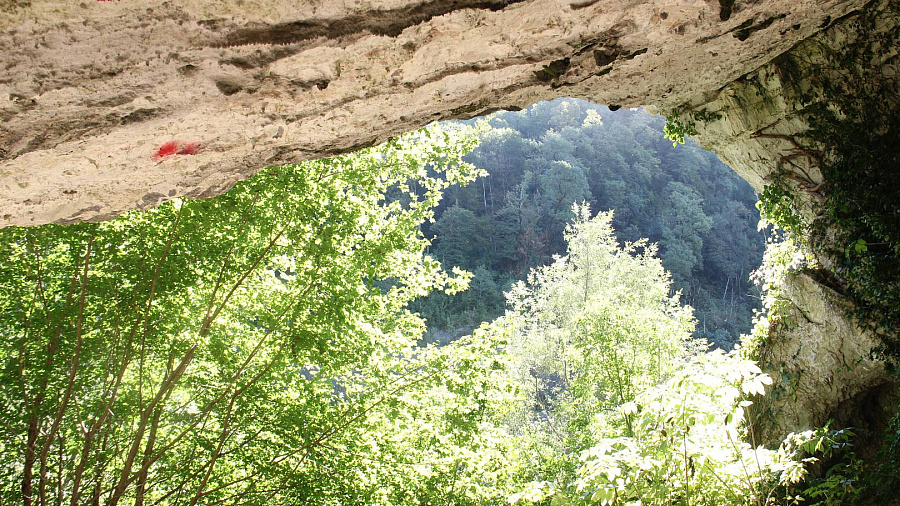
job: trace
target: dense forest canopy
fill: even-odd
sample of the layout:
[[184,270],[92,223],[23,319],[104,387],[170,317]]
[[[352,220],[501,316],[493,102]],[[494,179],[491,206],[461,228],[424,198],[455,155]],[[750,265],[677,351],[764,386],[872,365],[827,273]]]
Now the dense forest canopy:
[[500,112],[489,117],[491,127],[466,159],[489,173],[469,186],[451,186],[436,211],[437,221],[423,232],[435,238],[431,253],[445,265],[462,267],[474,273],[469,291],[450,297],[437,293],[414,307],[425,316],[435,335],[458,334],[502,314],[505,304],[503,293],[513,281],[523,279],[530,269],[551,263],[553,256],[565,253],[564,229],[572,218],[571,204],[586,202],[596,211],[614,210],[612,221],[619,242],[647,239],[659,244],[660,256],[684,302],[694,307],[699,324],[697,334],[730,350],[741,334],[749,332],[754,310],[759,308],[759,291],[747,278],[759,266],[766,240],[757,229],[759,218],[754,190],[712,154],[691,141],[677,147],[663,137],[664,119],[641,110],[613,110],[571,98],[539,103],[521,112]]

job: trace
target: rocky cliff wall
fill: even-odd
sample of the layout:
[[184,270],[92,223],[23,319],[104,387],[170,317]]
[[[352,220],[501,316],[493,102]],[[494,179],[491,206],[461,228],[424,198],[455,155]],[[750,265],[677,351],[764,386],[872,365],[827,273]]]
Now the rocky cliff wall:
[[[897,2],[875,1],[834,21],[828,28],[719,90],[716,94],[684,104],[680,116],[693,120],[699,142],[714,151],[759,191],[774,186],[785,192],[784,208],[790,207],[805,246],[814,258],[809,269],[788,276],[781,290],[787,305],[759,349],[761,365],[773,374],[776,394],[765,401],[768,416],[759,421],[760,438],[775,445],[788,432],[815,428],[828,422],[876,429],[896,407],[896,378],[886,374],[884,363],[872,352],[884,349],[884,339],[897,324],[883,316],[894,309],[877,306],[893,305],[889,288],[867,299],[853,270],[852,260],[867,261],[850,242],[861,240],[875,248],[888,246],[875,238],[874,229],[848,231],[846,222],[868,221],[866,217],[850,216],[860,210],[834,209],[833,191],[857,192],[855,199],[888,214],[896,211],[896,202],[882,202],[900,190],[893,174],[879,174],[872,166],[853,166],[870,162],[872,157],[896,158],[897,139],[873,140],[896,135],[896,121],[877,117],[897,117],[900,101],[897,39],[900,29]],[[841,156],[841,171],[859,171],[858,187],[853,174],[827,175],[823,167],[834,164]],[[866,177],[874,177],[889,191],[867,195]],[[880,313],[860,326],[861,303],[869,313]],[[857,129],[861,135],[853,140],[834,134]],[[860,141],[873,144],[847,149],[839,144]],[[893,144],[895,152],[863,153]],[[886,280],[896,286],[900,281],[896,272]],[[896,252],[891,262],[881,263],[896,271]],[[888,162],[886,172],[897,172]],[[883,231],[889,238],[897,231]]]
[[[0,126],[0,226],[103,219],[127,209],[149,207],[175,196],[212,197],[264,166],[346,152],[441,119],[473,116],[498,108],[523,107],[542,99],[571,96],[616,106],[656,105],[659,110],[706,98],[862,5],[861,0],[676,0],[669,2],[590,0],[445,0],[313,1],[259,0],[236,2],[205,0],[82,1],[5,0],[0,8]],[[154,157],[160,150],[173,156]]]

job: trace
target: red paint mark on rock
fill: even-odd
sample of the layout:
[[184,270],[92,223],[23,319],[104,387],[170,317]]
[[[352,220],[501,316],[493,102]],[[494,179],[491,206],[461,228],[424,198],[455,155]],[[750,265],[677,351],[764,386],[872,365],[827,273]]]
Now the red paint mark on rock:
[[160,146],[157,151],[153,157],[155,159],[159,159],[168,156],[176,154],[178,149],[178,145],[177,141],[169,141]]
[[196,155],[201,149],[201,143],[197,142],[185,142],[174,140],[165,143],[160,146],[152,157],[155,161],[173,155]]

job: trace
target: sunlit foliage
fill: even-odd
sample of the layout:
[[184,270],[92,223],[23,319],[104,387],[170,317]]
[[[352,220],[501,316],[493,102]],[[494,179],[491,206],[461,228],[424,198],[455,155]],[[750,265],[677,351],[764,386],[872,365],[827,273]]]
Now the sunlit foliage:
[[516,357],[516,374],[539,411],[569,439],[578,440],[592,424],[593,415],[633,400],[637,394],[670,376],[681,362],[699,349],[699,343],[691,338],[694,322],[689,308],[679,306],[677,295],[670,296],[669,278],[655,254],[655,248],[644,241],[618,246],[611,225],[612,213],[601,213],[591,219],[589,207],[576,205],[572,211],[576,218],[567,229],[568,255],[532,272],[527,283],[519,282],[509,294],[510,311],[502,321],[513,328],[509,353]]
[[690,338],[694,322],[690,311],[669,295],[669,279],[653,249],[645,243],[617,245],[607,212],[591,218],[587,207],[574,206],[576,218],[567,230],[568,255],[532,273],[527,284],[517,284],[510,294],[511,309],[501,321],[510,327],[510,371],[527,394],[526,400],[507,422],[511,432],[519,437],[533,468],[532,480],[510,496],[510,503],[562,505],[753,505],[798,504],[807,472],[805,465],[846,445],[851,433],[824,429],[789,436],[778,450],[755,446],[751,429],[757,401],[773,382],[753,361],[740,357],[740,349],[727,354],[721,350],[702,353],[701,344]]
[[[474,212],[454,205],[434,224],[445,260],[473,269],[443,271],[424,232],[446,189],[467,183],[483,172],[462,159],[478,141],[473,129],[453,126],[419,132],[351,155],[265,170],[219,198],[202,201],[179,199],[145,212],[130,212],[105,223],[0,230],[0,502],[28,506],[70,505],[187,506],[219,504],[361,506],[484,506],[528,502],[547,504],[790,504],[812,454],[844,445],[849,434],[821,431],[791,437],[778,452],[752,446],[747,421],[770,380],[753,362],[724,352],[701,353],[706,344],[691,337],[696,322],[651,241],[618,242],[611,210],[593,216],[587,203],[569,207],[566,199],[587,197],[586,179],[572,176],[573,165],[558,160],[544,175],[530,175],[509,189],[502,221],[539,227],[527,201],[538,202],[561,233],[565,253],[544,266],[522,257],[533,270],[506,293],[507,314],[462,338],[421,346],[425,325],[412,303],[434,291],[456,294],[481,302],[497,297],[503,282],[473,258],[491,253],[516,255],[539,237],[508,230],[489,236],[490,221]],[[679,252],[680,269],[690,272],[706,253],[695,235],[730,221],[724,214],[711,221],[703,211],[699,194],[679,182],[667,182],[665,249]],[[572,128],[572,107],[564,105],[549,119],[560,129]],[[544,142],[561,154],[574,147],[563,135],[546,134]],[[783,274],[791,250],[781,247],[766,264]],[[484,304],[467,315],[475,325],[489,313]],[[767,287],[766,308],[777,309],[777,290]],[[598,114],[587,111],[583,127],[603,125]],[[541,187],[539,198],[526,197],[525,184]],[[834,488],[826,481],[816,492],[828,496]],[[507,133],[480,135],[491,143]]]
[[201,201],[179,199],[146,212],[130,212],[106,223],[3,229],[0,240],[0,502],[30,505],[71,504],[419,504],[420,497],[481,497],[473,487],[489,478],[463,473],[475,465],[502,473],[480,447],[498,445],[477,429],[492,389],[480,387],[493,372],[487,343],[468,340],[445,350],[414,350],[424,322],[405,309],[407,302],[436,288],[453,292],[465,286],[468,275],[443,273],[438,262],[423,254],[428,243],[417,227],[431,216],[446,185],[470,181],[479,171],[460,159],[477,142],[469,129],[423,131],[356,154],[266,170],[219,198]]

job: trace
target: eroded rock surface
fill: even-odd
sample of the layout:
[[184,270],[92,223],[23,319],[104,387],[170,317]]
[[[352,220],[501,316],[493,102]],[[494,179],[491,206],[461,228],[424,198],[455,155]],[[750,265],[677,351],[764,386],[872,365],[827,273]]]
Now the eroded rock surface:
[[834,427],[854,427],[858,432],[881,429],[896,401],[896,380],[886,375],[883,362],[871,359],[871,350],[880,344],[877,336],[863,330],[846,316],[853,308],[848,300],[816,279],[814,271],[788,275],[784,294],[791,302],[783,311],[780,321],[772,330],[762,350],[761,365],[773,377],[774,385],[755,416],[758,441],[776,447],[787,433],[816,428],[831,422]]
[[[213,196],[262,167],[350,151],[440,119],[474,116],[496,108],[523,107],[542,99],[569,95],[615,106],[655,105],[659,111],[688,102],[700,102],[863,4],[860,0],[735,1],[683,0],[668,2],[591,0],[455,0],[308,1],[299,6],[285,0],[222,2],[212,0],[67,2],[34,0],[2,3],[0,18],[0,99],[0,226],[103,219],[127,209],[149,207],[175,196]],[[192,154],[154,157],[171,140],[200,147]]]

